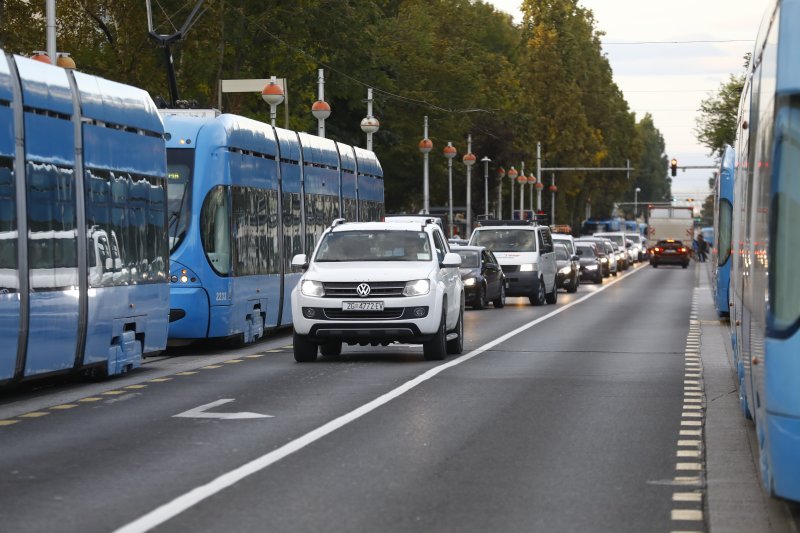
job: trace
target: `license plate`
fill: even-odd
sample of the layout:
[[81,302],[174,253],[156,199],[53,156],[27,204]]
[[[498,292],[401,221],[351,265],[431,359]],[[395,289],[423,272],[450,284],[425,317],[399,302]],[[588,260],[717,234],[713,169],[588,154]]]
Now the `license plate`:
[[346,301],[342,303],[342,311],[384,311],[384,301]]
[[664,253],[667,254],[673,254],[676,252],[673,250],[665,250]]

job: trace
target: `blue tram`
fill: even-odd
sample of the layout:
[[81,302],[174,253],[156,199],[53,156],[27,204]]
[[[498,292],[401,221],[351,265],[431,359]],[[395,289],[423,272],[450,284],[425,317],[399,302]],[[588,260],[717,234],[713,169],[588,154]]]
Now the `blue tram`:
[[143,354],[158,352],[166,347],[168,328],[168,251],[166,237],[167,178],[163,125],[156,108],[146,91],[21,57],[0,53],[0,348],[0,384],[79,370],[89,370],[105,375],[119,374],[141,365]]
[[712,288],[717,312],[720,317],[729,317],[729,293],[731,266],[732,262],[731,253],[733,210],[733,182],[735,167],[735,152],[732,146],[726,145],[722,155],[719,172],[715,180],[714,197],[713,243],[711,247],[712,277]]
[[340,216],[352,220],[379,220],[383,215],[383,173],[374,153],[323,138],[278,128],[240,116],[203,111],[164,110],[169,176],[169,242],[171,257],[170,343],[179,344],[201,339],[225,339],[248,344],[263,336],[265,329],[292,323],[290,293],[300,274],[291,272],[291,259],[295,254],[310,253],[324,229]]
[[777,0],[772,2],[762,22],[741,99],[737,134],[733,210],[734,260],[731,278],[733,307],[731,319],[735,362],[741,370],[740,391],[744,411],[754,419],[757,437],[761,478],[766,489],[775,496],[800,502],[800,336],[800,286],[796,273],[800,243],[800,182],[797,170],[800,166],[800,64],[797,60],[798,40],[800,33],[800,0]]

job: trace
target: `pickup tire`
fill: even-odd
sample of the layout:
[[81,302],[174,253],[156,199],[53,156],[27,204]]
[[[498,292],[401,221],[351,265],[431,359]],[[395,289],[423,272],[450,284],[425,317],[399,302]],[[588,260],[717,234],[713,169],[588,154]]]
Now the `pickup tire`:
[[423,352],[426,360],[436,361],[445,359],[447,352],[446,329],[446,316],[443,302],[443,309],[439,327],[435,335],[430,341],[423,343]]
[[296,332],[293,332],[293,351],[296,362],[312,362],[316,361],[318,352],[318,345],[308,340],[307,336],[297,334]]
[[454,332],[458,335],[457,338],[450,340],[446,342],[446,348],[447,354],[456,355],[463,353],[463,344],[464,328],[463,319],[464,311],[462,307],[459,313],[459,317]]

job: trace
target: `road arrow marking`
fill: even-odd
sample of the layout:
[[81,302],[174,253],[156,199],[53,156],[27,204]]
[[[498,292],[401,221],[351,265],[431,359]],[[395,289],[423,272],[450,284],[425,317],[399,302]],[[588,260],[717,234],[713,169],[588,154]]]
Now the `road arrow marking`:
[[173,417],[192,418],[206,418],[229,419],[244,419],[267,418],[274,417],[270,415],[248,412],[239,412],[231,413],[207,412],[208,409],[234,401],[234,399],[221,399],[216,401],[188,410],[179,414],[173,415]]

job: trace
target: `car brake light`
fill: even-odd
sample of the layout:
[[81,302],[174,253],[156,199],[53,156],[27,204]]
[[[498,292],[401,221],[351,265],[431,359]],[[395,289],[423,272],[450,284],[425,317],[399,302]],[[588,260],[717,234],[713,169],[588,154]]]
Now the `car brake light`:
[[682,253],[684,253],[688,250],[684,247],[682,247],[678,250]]
[[656,246],[653,250],[655,251],[653,252],[660,252],[661,250],[661,248],[657,247]]

